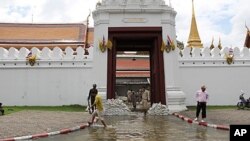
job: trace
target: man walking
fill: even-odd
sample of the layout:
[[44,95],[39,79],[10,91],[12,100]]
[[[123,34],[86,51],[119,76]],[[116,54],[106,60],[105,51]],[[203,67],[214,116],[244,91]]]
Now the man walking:
[[206,87],[204,84],[202,87],[201,85],[201,90],[198,90],[196,93],[197,106],[196,113],[196,118],[193,120],[197,121],[199,117],[200,110],[202,110],[202,118],[201,122],[205,122],[204,120],[206,117],[206,104],[208,100],[208,93],[206,91]]
[[[93,84],[93,88],[91,90],[90,88],[88,99],[88,104],[90,99],[91,101],[91,105],[93,105],[95,100],[95,96],[97,95],[98,91],[96,88],[98,86],[95,84]],[[95,106],[91,106],[93,107],[89,107],[90,113],[93,113],[95,108]]]
[[148,109],[148,103],[150,100],[150,95],[149,91],[144,88],[146,87],[143,87],[142,90],[142,107],[144,111],[145,116]]
[[97,118],[99,121],[99,118],[104,126],[104,127],[108,127],[107,126],[104,120],[103,115],[103,110],[104,110],[101,96],[98,94],[95,96],[95,100],[94,103],[90,106],[92,107],[96,106],[96,108],[92,115],[91,121],[87,123],[89,123],[89,125],[93,124],[93,123],[95,119],[95,117],[99,117]]

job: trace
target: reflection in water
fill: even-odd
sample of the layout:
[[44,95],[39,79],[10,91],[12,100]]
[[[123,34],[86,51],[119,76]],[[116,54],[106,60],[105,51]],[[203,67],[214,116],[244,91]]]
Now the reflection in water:
[[120,141],[225,141],[229,140],[229,132],[227,131],[217,130],[213,128],[205,127],[187,123],[173,116],[143,116],[143,114],[139,114],[136,116],[116,116],[104,117],[108,124],[108,128],[103,128],[103,126],[98,124],[93,126],[70,134],[54,136],[46,138],[38,139],[44,141],[50,140],[59,141]]
[[204,140],[202,141],[207,141],[207,133],[206,135],[207,131],[207,127],[202,127],[200,126],[196,128],[196,138],[199,139]]

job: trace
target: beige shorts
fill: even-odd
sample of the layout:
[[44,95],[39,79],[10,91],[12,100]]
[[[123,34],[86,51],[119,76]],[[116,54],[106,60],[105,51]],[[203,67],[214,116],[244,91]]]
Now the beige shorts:
[[97,116],[100,120],[104,120],[103,115],[103,111],[96,110],[95,109],[94,114],[97,114]]
[[148,107],[148,100],[143,99],[142,101],[142,105],[144,109],[147,109]]

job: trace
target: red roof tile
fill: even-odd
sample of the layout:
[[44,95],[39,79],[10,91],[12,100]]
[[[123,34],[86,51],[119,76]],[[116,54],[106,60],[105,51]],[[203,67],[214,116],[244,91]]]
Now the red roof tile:
[[150,71],[117,71],[116,73],[116,77],[150,77]]
[[134,60],[131,58],[117,58],[117,70],[149,70],[150,66],[149,59],[145,58],[136,58],[136,60]]

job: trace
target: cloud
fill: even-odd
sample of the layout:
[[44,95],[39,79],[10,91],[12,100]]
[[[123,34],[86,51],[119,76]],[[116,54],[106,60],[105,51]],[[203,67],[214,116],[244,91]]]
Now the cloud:
[[[0,22],[9,22],[28,23],[32,23],[30,22],[37,23],[77,23],[85,21],[90,10],[94,11],[95,5],[98,0],[73,0],[75,1],[69,0],[0,0],[1,5],[0,6]],[[24,11],[20,11],[26,8],[28,10]],[[91,20],[91,23],[93,23],[93,20]]]
[[[211,41],[213,36],[215,40],[215,45],[217,45],[220,36],[223,46],[237,46],[242,47],[244,43],[246,33],[245,22],[250,26],[250,9],[248,5],[249,0],[194,0],[195,4],[195,11],[198,28],[201,40],[205,46],[210,46]],[[29,0],[0,0],[1,5],[0,6],[0,22],[9,22],[28,23],[32,22],[37,23],[75,23],[84,22],[89,12],[89,10],[93,11],[95,9],[95,5],[98,0]],[[185,43],[186,44],[188,39],[190,27],[191,20],[192,4],[192,0],[172,0],[171,4],[175,11],[177,11],[176,22],[176,29],[177,39]],[[93,19],[90,19],[90,25],[94,26],[93,25]],[[165,0],[167,5],[169,2],[169,0]]]
[[[250,12],[248,6],[248,0],[198,0],[194,0],[195,5],[195,9],[196,19],[201,40],[205,46],[210,46],[212,38],[213,36],[215,39],[215,45],[217,45],[220,37],[223,45],[224,46],[233,47],[237,46],[242,47],[244,43],[246,32],[245,26],[244,26],[246,19],[250,19],[248,13]],[[182,41],[187,44],[188,36],[190,31],[191,13],[192,8],[191,0],[173,0],[172,5],[177,12],[176,23],[176,28],[178,40]],[[250,26],[250,20],[249,23]]]
[[35,21],[40,23],[45,21],[51,23],[57,23],[61,22],[66,23],[77,23],[81,22],[86,21],[87,15],[88,17],[89,12],[94,10],[95,6],[97,0],[73,0],[75,1],[69,0],[56,0],[50,1],[52,0],[46,0],[44,4],[40,7],[43,7],[38,11],[36,11],[36,17],[40,17]]
[[6,22],[4,23],[11,22],[15,22],[19,23],[26,22],[32,22],[32,14],[34,9],[34,5],[41,5],[41,2],[42,4],[44,0],[35,1],[33,0],[0,0],[1,5],[0,6],[0,14],[1,14],[0,18],[0,22]]

